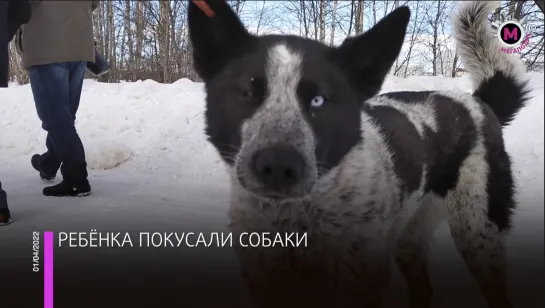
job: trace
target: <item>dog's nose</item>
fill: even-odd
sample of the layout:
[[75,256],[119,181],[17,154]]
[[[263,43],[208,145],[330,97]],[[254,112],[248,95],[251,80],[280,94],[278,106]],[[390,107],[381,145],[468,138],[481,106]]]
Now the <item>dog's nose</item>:
[[277,191],[284,192],[298,183],[303,175],[305,164],[305,162],[301,154],[293,146],[286,144],[278,144],[266,148],[258,152],[254,157],[254,169],[257,179],[268,188]]

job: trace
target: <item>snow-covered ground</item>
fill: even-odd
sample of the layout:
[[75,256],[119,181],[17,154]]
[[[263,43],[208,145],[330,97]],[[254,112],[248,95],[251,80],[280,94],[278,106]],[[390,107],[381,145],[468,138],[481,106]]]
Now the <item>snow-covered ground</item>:
[[[0,89],[0,179],[7,193],[14,220],[13,224],[0,230],[0,258],[15,263],[25,263],[20,258],[30,259],[29,244],[31,230],[87,231],[91,229],[119,231],[174,230],[180,226],[191,226],[200,231],[205,229],[222,231],[227,222],[227,201],[228,184],[224,169],[216,152],[207,142],[203,133],[204,92],[202,84],[183,79],[172,84],[160,84],[150,81],[130,83],[106,84],[86,80],[77,121],[77,127],[86,149],[93,195],[87,198],[71,199],[46,198],[40,193],[44,185],[30,165],[31,154],[43,152],[45,135],[36,113],[29,85]],[[510,275],[519,279],[528,271],[544,271],[534,260],[543,260],[544,214],[544,74],[531,73],[534,98],[505,131],[507,148],[512,157],[520,192],[514,230],[509,242]],[[382,91],[452,89],[470,91],[469,78],[415,77],[404,79],[389,77]],[[444,264],[444,256],[454,250],[445,225],[438,233],[432,264]],[[461,284],[480,301],[478,290],[460,258],[454,255],[451,267],[460,273]],[[437,307],[459,307],[455,297],[446,302],[437,303]],[[529,307],[527,294],[518,296],[518,307]],[[432,270],[433,283],[440,284],[442,279]],[[535,294],[533,300],[542,300],[543,295]]]

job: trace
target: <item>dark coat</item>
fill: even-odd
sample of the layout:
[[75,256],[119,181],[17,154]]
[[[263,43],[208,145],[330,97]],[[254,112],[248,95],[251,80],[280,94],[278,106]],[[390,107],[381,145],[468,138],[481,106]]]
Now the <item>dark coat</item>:
[[22,25],[28,23],[31,17],[31,6],[29,0],[9,0],[8,16],[8,39],[11,41],[14,37],[16,33]]
[[9,61],[9,43],[13,38],[15,34],[22,24],[26,23],[30,20],[31,14],[31,8],[29,0],[0,0],[0,87],[8,87]]

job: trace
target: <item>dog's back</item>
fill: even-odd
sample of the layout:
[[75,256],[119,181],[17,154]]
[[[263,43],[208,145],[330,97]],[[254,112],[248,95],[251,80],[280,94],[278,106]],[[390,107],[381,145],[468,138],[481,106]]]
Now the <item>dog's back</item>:
[[462,2],[452,20],[456,36],[456,44],[460,57],[474,84],[474,90],[472,94],[453,92],[430,91],[414,92],[409,91],[386,93],[369,100],[363,109],[377,125],[391,148],[397,174],[408,193],[417,189],[421,178],[421,166],[426,165],[425,193],[432,192],[444,198],[463,177],[459,170],[462,164],[472,152],[484,152],[484,161],[476,164],[484,165],[483,181],[486,187],[488,220],[498,226],[499,231],[509,229],[511,221],[510,217],[514,208],[514,184],[511,173],[509,157],[505,151],[501,129],[509,123],[527,100],[529,91],[523,63],[514,55],[503,52],[498,40],[492,36],[491,29],[487,17],[497,6],[498,2]]
[[[394,172],[407,196],[421,188],[423,197],[418,208],[401,231],[396,256],[397,263],[410,285],[414,286],[410,298],[412,307],[429,307],[432,292],[425,264],[429,253],[427,245],[442,216],[447,218],[456,245],[482,290],[490,307],[512,307],[506,292],[505,251],[505,237],[511,227],[511,217],[515,207],[515,187],[510,158],[504,147],[502,129],[509,124],[528,99],[529,90],[523,63],[515,55],[504,53],[497,38],[493,37],[487,17],[497,6],[498,2],[461,2],[453,19],[457,47],[460,57],[473,82],[474,90],[471,94],[441,91],[403,92],[386,93],[368,100],[363,110],[378,133],[374,138],[381,138],[392,157]],[[443,216],[437,211],[439,206],[445,206],[447,215]],[[431,195],[432,201],[426,200]]]

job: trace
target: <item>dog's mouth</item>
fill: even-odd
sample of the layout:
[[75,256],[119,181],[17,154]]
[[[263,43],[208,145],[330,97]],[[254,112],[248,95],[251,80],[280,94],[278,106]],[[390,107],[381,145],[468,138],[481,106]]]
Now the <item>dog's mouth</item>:
[[238,177],[238,181],[240,186],[247,192],[257,198],[265,201],[269,201],[277,203],[287,201],[291,201],[303,199],[309,196],[311,191],[310,189],[305,191],[301,190],[294,190],[284,191],[272,190],[266,187],[260,186],[251,186],[247,185],[242,177]]
[[280,203],[288,201],[292,201],[301,200],[309,197],[312,191],[313,185],[304,189],[274,190],[269,188],[262,185],[248,185],[244,177],[239,174],[237,177],[239,186],[243,189],[249,194],[261,200],[276,203]]
[[259,192],[254,191],[253,194],[257,195],[259,198],[269,200],[274,202],[278,202],[291,201],[303,199],[306,197],[308,197],[308,193],[278,193],[280,192],[269,191],[265,189],[266,190],[257,191]]

